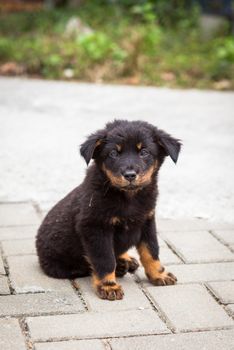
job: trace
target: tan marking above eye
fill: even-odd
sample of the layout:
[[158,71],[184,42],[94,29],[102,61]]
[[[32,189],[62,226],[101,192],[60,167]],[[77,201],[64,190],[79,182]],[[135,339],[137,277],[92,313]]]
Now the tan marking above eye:
[[138,150],[141,150],[142,146],[142,142],[139,142],[139,144],[138,142],[136,146]]
[[101,145],[102,141],[103,140],[97,140],[95,144],[95,147],[97,147]]
[[120,224],[121,220],[119,217],[112,217],[110,220],[110,224],[115,225],[116,225]]
[[118,151],[119,152],[120,152],[122,148],[121,145],[117,144],[116,143],[116,147]]

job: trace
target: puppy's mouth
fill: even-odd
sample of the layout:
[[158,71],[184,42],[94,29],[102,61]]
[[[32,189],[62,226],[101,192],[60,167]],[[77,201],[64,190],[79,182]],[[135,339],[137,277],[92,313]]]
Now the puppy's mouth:
[[122,190],[129,191],[134,191],[139,189],[143,186],[139,186],[139,185],[135,183],[129,182],[130,183],[124,186],[120,187]]

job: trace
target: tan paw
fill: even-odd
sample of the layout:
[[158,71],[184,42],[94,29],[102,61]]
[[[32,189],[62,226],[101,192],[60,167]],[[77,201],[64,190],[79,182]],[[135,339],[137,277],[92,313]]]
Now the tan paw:
[[169,272],[164,271],[160,273],[158,273],[158,275],[156,277],[152,278],[149,277],[150,282],[155,285],[158,286],[172,285],[176,284],[177,280],[176,276]]
[[96,292],[98,296],[102,299],[105,299],[113,301],[114,300],[119,300],[123,299],[124,293],[122,287],[115,282],[113,281],[107,281],[100,284],[96,287]]

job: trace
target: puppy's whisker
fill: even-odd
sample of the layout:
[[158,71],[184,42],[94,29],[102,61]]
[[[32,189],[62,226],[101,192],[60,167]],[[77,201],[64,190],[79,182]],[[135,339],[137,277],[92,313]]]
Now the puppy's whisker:
[[89,206],[90,208],[92,206],[93,196],[93,194],[92,194],[90,199]]

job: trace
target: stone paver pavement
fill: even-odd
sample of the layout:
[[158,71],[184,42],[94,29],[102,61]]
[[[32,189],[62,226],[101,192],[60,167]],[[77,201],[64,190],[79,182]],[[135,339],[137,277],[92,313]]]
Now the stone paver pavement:
[[0,348],[6,350],[11,350],[15,349],[20,350],[24,350],[26,349],[26,345],[25,340],[20,327],[19,321],[16,319],[11,318],[7,318],[5,319],[0,319]]
[[135,338],[135,337],[127,339],[115,339],[110,341],[111,346],[112,350],[128,350],[130,349],[139,350],[143,349],[152,350],[158,349],[163,350],[205,350],[223,349],[228,350],[234,350],[233,342],[234,343],[234,330],[226,331],[205,332],[193,333],[188,333],[175,335],[159,336],[152,336]]
[[[234,254],[231,249],[233,242],[234,226],[221,223],[213,223],[202,219],[158,220],[158,227],[160,234],[161,256],[168,269],[178,276],[178,284],[174,286],[154,287],[147,280],[141,267],[135,275],[127,275],[121,280],[125,293],[125,300],[112,302],[98,299],[91,287],[90,278],[77,279],[74,281],[53,279],[45,276],[39,268],[34,245],[36,230],[41,219],[40,209],[31,203],[2,203],[0,207],[0,238],[1,246],[0,269],[0,348],[6,350],[138,350],[146,348],[149,350],[162,349],[168,350],[199,349],[211,350],[222,347],[223,350],[234,350]],[[136,256],[136,251],[132,249],[132,254]]]

